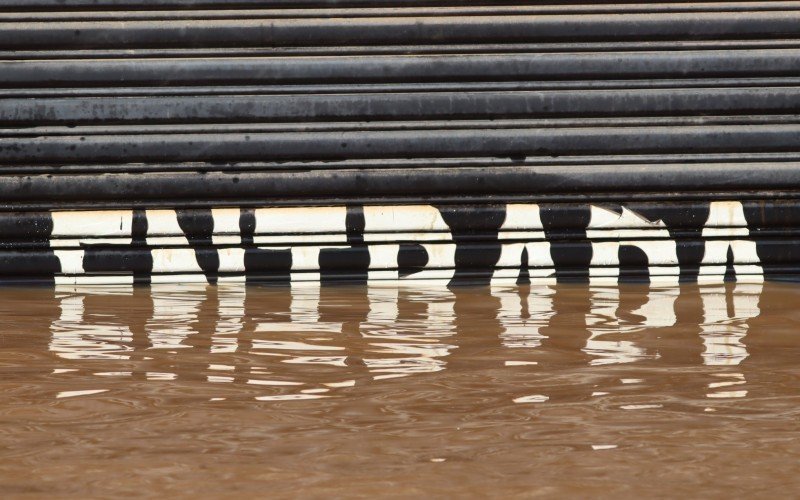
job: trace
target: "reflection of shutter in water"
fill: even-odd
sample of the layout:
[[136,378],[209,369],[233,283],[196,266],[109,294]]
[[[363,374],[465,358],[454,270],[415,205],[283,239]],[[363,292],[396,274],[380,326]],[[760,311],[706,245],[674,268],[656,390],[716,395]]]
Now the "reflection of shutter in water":
[[587,341],[584,351],[592,356],[591,365],[598,365],[628,363],[646,359],[658,359],[658,352],[650,352],[632,339],[637,334],[651,332],[656,329],[674,326],[677,320],[674,309],[679,290],[674,288],[639,288],[628,290],[610,287],[593,289],[591,314],[586,319],[591,335]]
[[742,340],[747,334],[748,327],[747,321],[761,313],[758,304],[762,288],[761,284],[739,284],[732,288],[724,286],[704,287],[702,291],[704,318],[702,325],[702,336],[705,347],[703,358],[705,364],[715,366],[729,366],[738,365],[749,356]]
[[500,299],[500,309],[498,313],[498,319],[504,330],[500,335],[503,346],[511,348],[527,348],[532,349],[541,346],[541,340],[546,337],[539,330],[548,325],[549,319],[554,315],[552,295],[557,292],[548,287],[535,287],[527,294],[520,294],[515,288],[496,288],[492,290],[492,294]]
[[[131,345],[133,335],[129,326],[108,321],[108,317],[99,310],[100,316],[95,316],[95,311],[85,308],[86,295],[66,292],[59,295],[61,314],[60,318],[52,323],[50,350],[63,359],[84,360],[88,359],[105,360],[126,360],[130,358],[130,352],[134,350]],[[93,293],[126,295],[126,290],[105,290],[95,289]]]
[[152,349],[160,349],[169,350],[191,348],[185,341],[191,336],[197,334],[195,327],[200,306],[204,298],[204,288],[184,288],[178,295],[172,287],[154,285],[152,289],[153,313],[147,324],[147,333]]
[[[369,345],[363,359],[365,365],[376,380],[408,376],[413,374],[435,372],[445,369],[447,363],[446,358],[456,346],[446,342],[447,338],[455,335],[455,327],[454,297],[448,292],[442,293],[435,290],[374,289],[369,287],[370,313],[365,324],[361,328],[361,335],[367,340]],[[394,295],[396,304],[403,303],[403,309],[386,302]],[[436,325],[432,329],[429,325]]]
[[582,350],[593,357],[589,364],[594,365],[629,363],[648,357],[646,351],[631,341],[624,339],[626,329],[620,325],[618,316],[619,306],[619,290],[615,288],[605,288],[603,289],[594,289],[591,295],[592,307],[586,322],[591,335],[586,342],[586,347]]

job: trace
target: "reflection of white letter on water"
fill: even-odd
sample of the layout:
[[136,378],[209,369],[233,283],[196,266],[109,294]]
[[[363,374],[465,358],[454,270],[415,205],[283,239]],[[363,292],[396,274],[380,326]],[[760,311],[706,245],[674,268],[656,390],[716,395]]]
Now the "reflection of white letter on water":
[[[128,325],[114,324],[106,315],[94,315],[86,311],[84,305],[87,296],[68,291],[68,287],[63,287],[64,292],[60,293],[62,289],[60,286],[57,292],[60,297],[60,318],[52,323],[50,349],[64,359],[107,359],[125,360],[129,359],[128,353],[134,349],[130,344],[134,338]],[[121,289],[109,288],[92,290],[96,293],[108,294],[119,293],[130,293],[128,288]]]
[[[598,365],[628,363],[647,358],[657,358],[658,354],[650,354],[625,337],[646,329],[672,326],[675,322],[674,303],[678,295],[678,290],[669,288],[659,289],[648,288],[645,304],[631,311],[622,311],[620,303],[620,289],[615,287],[593,288],[591,296],[592,306],[586,322],[591,335],[583,351],[594,357],[590,364]],[[627,322],[621,318],[621,312],[628,312],[641,320],[634,322]]]
[[741,341],[747,333],[747,320],[756,316],[760,313],[758,304],[762,288],[762,284],[736,284],[731,293],[726,293],[726,287],[722,285],[703,288],[702,294],[704,317],[701,327],[701,334],[705,348],[703,355],[704,364],[718,366],[731,366],[740,364],[748,355],[746,348]]
[[[707,366],[728,367],[740,365],[748,356],[744,341],[750,319],[760,314],[759,300],[765,285],[744,283],[696,287],[626,286],[502,286],[454,291],[442,286],[412,284],[331,289],[315,284],[294,283],[290,288],[161,284],[135,290],[131,286],[96,288],[58,286],[55,297],[59,313],[50,326],[49,350],[65,363],[52,372],[64,376],[85,369],[78,364],[84,360],[106,361],[105,366],[90,367],[93,374],[107,378],[127,376],[154,383],[178,380],[182,369],[181,357],[212,356],[203,365],[203,381],[272,391],[251,396],[263,400],[310,399],[378,380],[437,373],[469,358],[452,356],[457,353],[472,356],[472,345],[489,336],[500,357],[493,366],[519,367],[513,376],[544,371],[543,360],[549,365],[570,349],[588,355],[590,366],[599,367],[659,360],[659,341],[675,349],[673,335],[685,326],[698,333],[680,337],[688,353],[703,345],[703,352],[696,360]],[[720,368],[706,384],[708,398],[744,397],[745,372],[730,373]],[[141,321],[125,325],[126,316],[114,308],[136,302]],[[613,375],[615,381],[641,380],[641,375]],[[684,293],[680,321],[679,325],[675,301]],[[609,394],[603,387],[593,386],[586,393]],[[578,342],[560,342],[559,335]]]
[[[369,287],[368,292],[370,310],[366,322],[361,325],[361,335],[370,342],[370,346],[377,347],[371,352],[383,354],[381,357],[365,356],[363,361],[376,380],[406,376],[417,373],[437,372],[445,368],[447,362],[440,358],[447,357],[456,346],[444,343],[443,339],[455,335],[455,326],[454,297],[446,289],[436,290]],[[418,305],[422,311],[417,315],[402,318],[397,305],[401,293],[405,303]]]

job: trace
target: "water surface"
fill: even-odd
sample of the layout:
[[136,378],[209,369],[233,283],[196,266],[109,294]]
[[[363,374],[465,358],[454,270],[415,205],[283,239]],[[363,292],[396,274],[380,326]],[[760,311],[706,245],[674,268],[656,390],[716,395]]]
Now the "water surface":
[[135,288],[0,288],[0,489],[5,496],[168,495],[193,496],[466,496],[558,497],[563,496],[793,496],[798,492],[800,353],[800,286],[780,284],[731,284],[661,288],[639,285],[600,288],[576,285],[496,288],[394,287],[254,287],[158,286]]

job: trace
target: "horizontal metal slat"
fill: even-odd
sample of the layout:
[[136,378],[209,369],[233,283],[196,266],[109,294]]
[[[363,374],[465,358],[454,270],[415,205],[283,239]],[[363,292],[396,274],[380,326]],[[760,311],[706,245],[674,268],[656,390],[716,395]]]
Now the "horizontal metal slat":
[[203,97],[103,97],[60,99],[0,99],[0,125],[18,126],[68,123],[72,125],[87,123],[186,123],[232,121],[239,123],[253,121],[316,121],[361,119],[370,120],[425,120],[526,117],[550,117],[639,116],[724,113],[728,114],[794,112],[800,110],[800,87],[760,88],[624,90],[517,92],[409,93],[371,93],[367,94]]
[[[347,8],[406,7],[419,8],[463,6],[463,1],[455,0],[0,0],[0,7],[16,10],[76,10],[96,9],[111,10],[125,8],[159,10],[169,8],[184,10],[208,8],[217,9],[268,8],[286,9],[333,8]],[[662,0],[652,4],[650,8],[673,10],[700,8],[714,10],[746,9],[755,8],[752,4],[777,5],[791,4],[796,2],[766,0],[761,2],[714,0],[702,2],[692,2],[688,0]],[[562,10],[585,9],[624,10],[629,9],[633,10],[646,8],[642,3],[635,0],[629,0],[589,2],[578,0],[557,0],[541,2],[537,7],[547,9]],[[512,0],[471,0],[470,6],[501,7],[519,5]]]
[[0,138],[0,164],[51,164],[85,162],[219,161],[308,160],[339,160],[359,158],[447,157],[484,155],[516,158],[607,153],[618,154],[764,152],[797,151],[800,143],[800,124],[756,125],[649,127],[646,132],[636,127],[475,130],[419,130],[293,133],[182,134],[122,136],[112,135],[64,136],[49,136],[34,138]]
[[0,61],[3,78],[0,84],[6,88],[23,85],[40,86],[89,86],[101,84],[128,85],[200,85],[212,83],[230,85],[278,83],[342,83],[484,81],[524,79],[549,80],[588,79],[660,78],[679,76],[683,78],[758,77],[800,77],[800,49],[776,50],[655,52],[552,54],[511,54],[442,56],[304,57],[199,59],[28,61]]
[[[0,21],[42,21],[139,20],[202,19],[295,18],[403,17],[424,16],[514,15],[548,14],[575,15],[610,13],[625,14],[646,13],[768,11],[783,11],[800,9],[800,1],[773,1],[745,2],[719,2],[610,4],[604,3],[520,5],[515,4],[430,6],[422,2],[415,6],[392,6],[387,2],[371,2],[362,7],[331,7],[330,1],[322,8],[270,8],[269,1],[252,5],[240,4],[218,4],[216,9],[202,8],[171,10],[88,10],[84,9],[59,11],[53,10],[24,11],[25,4],[16,5],[17,12],[0,12]],[[97,9],[109,8],[99,3],[90,7]],[[154,7],[152,2],[145,7]],[[70,7],[61,3],[62,8]],[[70,6],[77,6],[71,2]]]
[[685,39],[732,38],[784,38],[800,35],[800,10],[779,12],[634,14],[620,15],[590,14],[575,16],[472,16],[453,18],[437,17],[320,19],[221,20],[165,21],[109,21],[37,23],[0,22],[0,46],[13,50],[34,49],[141,48],[195,46],[278,46],[381,45],[424,43],[434,40],[439,44],[492,42],[505,43],[576,41]]
[[357,200],[370,197],[407,198],[483,197],[486,202],[506,200],[513,195],[567,201],[575,194],[632,198],[628,193],[653,193],[650,197],[667,196],[671,193],[694,192],[711,198],[716,190],[726,192],[735,200],[741,192],[796,191],[800,185],[800,166],[796,163],[770,164],[695,164],[689,168],[682,164],[662,165],[623,165],[577,166],[567,168],[529,167],[461,168],[453,169],[386,169],[367,173],[357,170],[338,170],[255,173],[242,172],[197,174],[193,172],[140,174],[52,175],[0,176],[0,196],[6,208],[20,202],[39,201],[57,207],[66,203],[104,201],[117,206],[164,204],[175,206],[190,206],[194,203],[216,206],[236,205],[244,202],[293,199],[307,202],[316,199]]

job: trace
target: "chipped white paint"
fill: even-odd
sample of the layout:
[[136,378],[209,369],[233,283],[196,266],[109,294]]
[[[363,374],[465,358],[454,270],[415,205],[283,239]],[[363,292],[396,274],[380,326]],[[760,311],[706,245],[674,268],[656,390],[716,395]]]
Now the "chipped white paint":
[[213,227],[212,242],[217,245],[226,244],[241,244],[240,227],[240,209],[236,208],[214,208],[211,210],[213,223]]
[[[53,245],[54,248],[79,248],[87,244],[102,244],[131,245],[132,211],[121,211],[97,211],[93,212],[79,211],[56,211],[51,213],[53,223],[52,238],[56,241],[60,241],[61,245]],[[83,261],[85,253],[83,249],[71,250],[57,249],[53,251],[61,264],[61,274],[70,275],[78,275],[84,273]]]
[[291,271],[311,271],[320,269],[319,257],[322,250],[331,249],[347,249],[351,247],[337,244],[337,246],[295,246],[288,248],[277,248],[259,247],[271,250],[290,250],[292,259]]
[[533,241],[546,240],[546,234],[542,231],[502,231],[498,233],[498,240],[520,240]]
[[676,241],[668,239],[661,240],[620,241],[598,242],[591,242],[593,252],[590,264],[590,276],[597,277],[609,274],[619,275],[619,253],[621,248],[625,246],[635,247],[643,251],[647,258],[648,264],[648,272],[651,277],[658,276],[662,283],[671,282],[676,283],[679,272]]
[[[369,280],[401,280],[408,283],[425,280],[447,281],[455,274],[457,246],[440,209],[427,205],[363,207],[365,226],[364,239],[369,256],[369,269],[352,269],[359,273],[366,272]],[[625,246],[636,247],[645,254],[651,282],[675,284],[680,273],[676,244],[662,220],[651,220],[625,207],[618,211],[590,205],[590,220],[585,231],[592,248],[589,274],[591,283],[613,283],[619,275],[619,252]],[[252,211],[255,221],[253,241],[257,247],[266,250],[289,250],[292,254],[292,283],[320,280],[319,254],[325,248],[349,249],[346,224],[348,209],[343,206],[318,207],[260,208]],[[112,247],[131,245],[133,210],[105,211],[52,211],[53,227],[50,244],[63,269],[56,277],[57,283],[130,283],[133,276],[115,274],[116,270],[98,271],[92,276],[83,276],[85,249],[96,244]],[[505,205],[505,217],[496,235],[501,249],[498,263],[485,262],[492,274],[492,285],[516,282],[521,271],[523,252],[527,252],[528,273],[533,283],[554,283],[555,267],[551,254],[554,250],[544,234],[539,205],[522,203]],[[742,202],[712,202],[699,241],[705,245],[698,282],[719,282],[724,276],[729,250],[732,254],[737,280],[758,281],[763,274],[755,242],[751,241]],[[154,262],[151,282],[204,281],[196,255],[180,226],[176,210],[145,210],[148,249]],[[219,281],[242,282],[246,273],[240,225],[243,213],[240,208],[212,208],[212,227],[203,229],[211,238],[219,259]],[[403,242],[421,244],[429,260],[423,269],[400,278],[397,258]],[[569,244],[569,239],[558,243]]]
[[[412,275],[415,279],[423,279],[440,275],[446,276],[450,280],[455,273],[455,260],[456,244],[442,244],[420,243],[428,255],[428,262],[422,270],[417,272]],[[402,277],[403,281],[408,277]],[[438,272],[434,272],[434,267]]]
[[736,274],[763,275],[755,242],[742,239],[728,240],[706,239],[717,236],[715,227],[738,227],[736,235],[746,237],[750,235],[747,227],[742,204],[738,202],[712,202],[710,206],[709,214],[702,233],[705,243],[705,251],[699,273],[698,281],[702,283],[715,282],[725,274],[729,250],[733,257],[733,267]]
[[[639,249],[647,255],[649,276],[659,276],[661,282],[678,282],[671,278],[679,274],[676,242],[672,238],[662,220],[652,221],[622,206],[621,214],[599,207],[591,206],[591,218],[586,234],[589,239],[610,239],[618,241],[591,241],[593,252],[591,262],[590,277],[599,277],[606,273],[599,266],[615,267],[619,275],[619,251],[624,246],[631,246]],[[629,237],[643,237],[647,237],[647,240],[625,240]],[[667,270],[658,266],[668,266]]]
[[112,211],[52,211],[51,216],[53,221],[52,238],[73,238],[82,236],[101,237],[123,237],[131,235],[133,215],[132,210],[116,210]]
[[392,231],[423,232],[436,231],[450,233],[450,227],[446,224],[439,211],[434,206],[420,205],[405,206],[400,205],[398,206],[367,206],[363,207],[365,222],[365,233]]
[[539,277],[543,278],[552,274],[554,265],[551,255],[550,242],[529,242],[527,243],[501,243],[501,254],[495,267],[492,282],[497,284],[500,279],[518,278],[520,274],[520,270],[523,265],[523,253],[527,251],[527,269],[529,273],[534,269],[546,270]]
[[246,271],[244,259],[245,255],[245,248],[228,247],[230,248],[222,248],[217,250],[219,261],[219,272],[240,272],[242,273]]
[[329,233],[341,233],[346,242],[346,219],[347,209],[343,206],[335,206],[331,207],[313,207],[261,208],[254,211],[256,223],[255,232],[261,234],[286,234]]
[[742,274],[759,274],[763,272],[759,264],[760,260],[758,256],[756,242],[744,240],[707,240],[705,244],[705,252],[702,261],[703,265],[700,269],[698,281],[703,283],[725,274],[729,248],[732,252],[734,261],[733,268],[737,275]]
[[709,204],[709,215],[704,225],[705,228],[741,228],[745,231],[740,235],[747,235],[747,222],[742,203],[737,201],[716,201]]
[[[498,284],[500,280],[519,277],[519,271],[523,264],[523,252],[527,251],[527,267],[529,272],[531,268],[550,268],[554,266],[550,252],[550,242],[544,241],[540,242],[514,243],[502,243],[500,257],[495,267],[491,283]],[[543,228],[538,204],[508,204],[506,211],[506,217],[499,230],[498,238],[501,240],[515,238],[515,233],[508,234],[504,231],[524,228],[537,229]],[[544,239],[544,233],[540,232],[533,237]],[[549,276],[552,272],[544,273],[541,277]]]
[[[151,282],[156,283],[161,281],[162,277],[157,276],[157,273],[184,272],[203,273],[197,261],[194,250],[189,247],[188,239],[184,236],[176,236],[176,245],[178,240],[183,248],[152,248],[151,252],[153,276]],[[162,235],[166,234],[177,235],[183,234],[177,219],[177,212],[173,210],[146,210],[148,224],[147,233],[147,244],[155,246],[151,241],[151,235]]]
[[151,250],[151,254],[153,262],[152,267],[154,273],[185,272],[192,272],[203,273],[197,262],[194,249],[188,248],[156,248]]
[[147,235],[184,235],[177,219],[177,214],[175,210],[146,210],[147,226]]
[[398,267],[398,257],[400,246],[396,244],[391,244],[387,245],[374,245],[369,247],[370,257],[369,269],[392,269]]
[[62,274],[83,274],[84,270],[83,266],[84,252],[83,250],[54,250],[54,253],[60,262]]
[[[507,231],[522,230],[530,231],[533,230],[543,230],[543,225],[541,219],[539,206],[535,204],[508,204],[506,207],[506,216],[503,223],[500,228],[501,233]],[[500,239],[505,237],[501,234]]]
[[316,244],[340,244],[346,241],[347,237],[345,232],[340,233],[326,234],[304,234],[282,235],[254,235],[253,240],[254,244],[266,246],[269,245],[286,246],[291,245]]
[[59,239],[50,239],[50,248],[78,248],[83,246],[100,245],[116,245],[123,246],[131,244],[131,238],[90,238],[68,239]]
[[623,206],[619,214],[611,210],[592,205],[590,208],[591,218],[587,230],[587,235],[591,235],[590,231],[598,229],[627,229],[632,228],[655,229],[666,229],[666,225],[661,220],[651,221],[645,217]]

